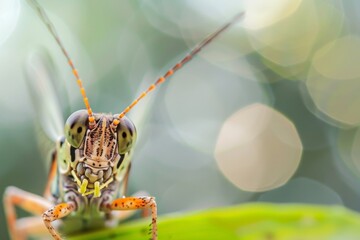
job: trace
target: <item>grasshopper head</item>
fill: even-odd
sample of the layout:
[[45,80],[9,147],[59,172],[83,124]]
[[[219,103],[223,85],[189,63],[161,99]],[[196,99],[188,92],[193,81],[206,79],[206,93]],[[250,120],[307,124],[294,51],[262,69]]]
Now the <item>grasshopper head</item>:
[[100,190],[108,185],[113,180],[125,157],[131,150],[136,140],[136,130],[134,125],[126,116],[118,120],[117,115],[97,114],[93,114],[95,121],[89,124],[89,118],[87,110],[80,110],[70,115],[66,122],[65,129],[65,134],[66,140],[70,148],[69,161],[65,171],[72,174],[79,188],[79,192],[84,195],[93,194],[100,197]]

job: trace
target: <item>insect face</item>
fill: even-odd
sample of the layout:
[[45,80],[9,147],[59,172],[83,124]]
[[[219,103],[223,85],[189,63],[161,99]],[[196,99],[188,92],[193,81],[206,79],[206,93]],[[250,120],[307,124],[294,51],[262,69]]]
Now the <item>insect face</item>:
[[66,140],[62,147],[63,151],[68,157],[63,159],[69,159],[69,162],[59,162],[63,169],[62,173],[65,174],[71,173],[78,185],[80,194],[87,195],[93,192],[95,196],[100,196],[100,190],[112,182],[119,172],[124,160],[130,152],[136,139],[136,130],[134,124],[126,117],[119,119],[116,117],[119,115],[94,114],[94,124],[89,124],[88,115],[87,110],[80,110],[75,112],[66,120],[65,131]]

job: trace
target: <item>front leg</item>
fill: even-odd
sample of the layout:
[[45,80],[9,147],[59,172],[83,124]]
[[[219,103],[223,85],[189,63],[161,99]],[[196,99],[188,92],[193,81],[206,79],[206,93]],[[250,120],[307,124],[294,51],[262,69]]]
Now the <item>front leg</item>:
[[150,197],[147,196],[143,197],[125,197],[114,200],[112,203],[106,206],[105,207],[110,210],[130,210],[145,209],[149,209],[151,210],[152,222],[152,230],[151,228],[152,236],[152,240],[157,240],[157,206],[154,197]]
[[[26,192],[22,190],[15,187],[8,187],[5,192],[4,197],[4,205],[5,211],[11,238],[17,240],[22,239],[26,239],[28,233],[37,232],[38,226],[37,224],[29,221],[23,221],[17,220],[15,206],[17,206],[35,215],[42,215],[43,221],[46,227],[55,240],[61,240],[61,238],[55,230],[51,224],[51,222],[62,218],[66,216],[75,210],[76,204],[70,201],[67,203],[62,203],[55,206],[51,208],[51,203],[45,199],[32,193]],[[42,232],[41,228],[38,232]]]
[[67,203],[61,203],[49,209],[43,213],[42,217],[45,224],[49,232],[53,237],[53,238],[57,240],[61,240],[61,238],[52,225],[51,222],[62,218],[68,215],[75,210],[76,206],[74,202],[69,202]]

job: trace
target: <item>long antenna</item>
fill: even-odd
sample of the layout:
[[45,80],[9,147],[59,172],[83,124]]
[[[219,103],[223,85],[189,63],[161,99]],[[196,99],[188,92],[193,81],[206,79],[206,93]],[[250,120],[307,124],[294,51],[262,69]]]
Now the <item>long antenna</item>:
[[[219,35],[232,25],[244,17],[245,13],[246,12],[241,12],[241,13],[237,15],[233,18],[226,24],[216,31],[208,36],[193,49],[180,61],[169,70],[161,77],[157,79],[154,83],[149,86],[147,90],[143,92],[127,107],[119,114],[118,118],[120,119],[124,117],[136,104],[150,92],[156,88],[156,86],[157,86],[164,82],[172,75],[178,70],[181,68],[188,62],[196,55],[200,52],[200,50],[208,44]],[[117,125],[120,121],[116,119],[115,118],[113,124]]]
[[82,81],[79,76],[77,69],[75,68],[73,63],[68,53],[62,43],[60,39],[52,22],[51,22],[43,8],[40,6],[36,0],[28,0],[30,4],[37,12],[41,19],[55,39],[58,45],[61,49],[68,62],[68,63],[72,70],[72,72],[76,79],[78,85],[80,89],[81,94],[83,98],[84,103],[87,110],[88,114],[89,123],[92,124],[94,123],[95,119],[94,119],[92,110],[90,106],[88,98],[87,98],[85,89],[84,89]]

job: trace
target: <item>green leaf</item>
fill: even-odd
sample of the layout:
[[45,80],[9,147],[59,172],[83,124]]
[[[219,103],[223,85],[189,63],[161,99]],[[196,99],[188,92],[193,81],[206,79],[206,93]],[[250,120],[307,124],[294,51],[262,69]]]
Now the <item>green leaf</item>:
[[[238,206],[215,209],[196,213],[160,216],[158,220],[158,232],[159,240],[197,240],[201,239],[214,240],[222,239],[231,240],[235,239],[248,240],[345,240],[360,239],[360,215],[342,207],[336,206],[294,205],[256,204],[246,204]],[[150,222],[149,218],[118,225],[118,227],[105,229],[95,232],[83,233],[79,235],[70,237],[69,240],[83,240],[124,239],[128,240],[137,239],[149,239]]]

